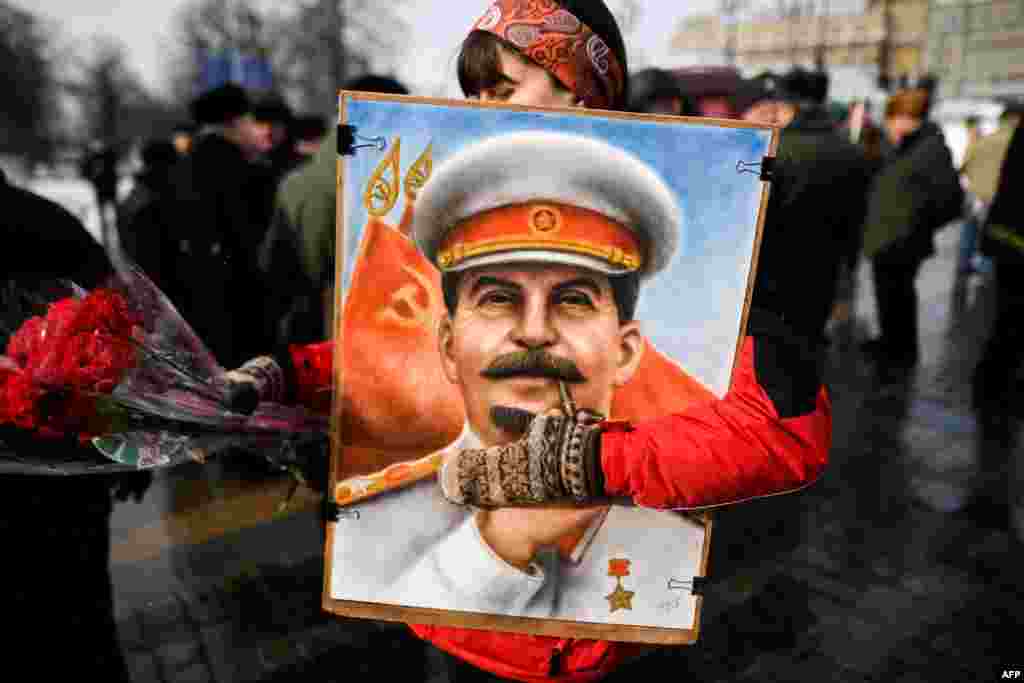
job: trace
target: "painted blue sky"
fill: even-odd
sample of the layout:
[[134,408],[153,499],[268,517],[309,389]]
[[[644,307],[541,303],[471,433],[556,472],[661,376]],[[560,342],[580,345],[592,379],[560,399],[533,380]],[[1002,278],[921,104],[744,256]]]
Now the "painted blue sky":
[[[670,267],[643,285],[638,313],[645,334],[661,349],[720,396],[728,387],[746,291],[763,185],[756,174],[737,172],[737,161],[759,161],[769,150],[771,131],[751,128],[720,127],[708,122],[657,122],[490,109],[407,102],[347,100],[346,120],[363,135],[401,138],[403,175],[428,144],[432,144],[435,167],[462,147],[497,134],[528,130],[552,130],[592,136],[627,150],[654,168],[677,194],[684,214],[679,248]],[[347,157],[344,180],[346,218],[349,222],[345,282],[367,217],[361,198],[364,186],[386,152],[362,148],[354,157]],[[396,224],[404,207],[401,199],[386,219]]]

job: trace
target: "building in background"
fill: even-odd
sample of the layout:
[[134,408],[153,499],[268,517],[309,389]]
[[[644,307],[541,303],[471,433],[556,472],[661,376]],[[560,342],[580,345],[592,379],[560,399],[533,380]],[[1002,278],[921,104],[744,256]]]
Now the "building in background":
[[813,0],[809,3],[781,3],[772,15],[752,14],[731,20],[727,14],[695,15],[683,19],[672,40],[672,53],[687,54],[697,64],[732,63],[749,75],[767,71],[785,71],[794,65],[812,67],[821,63],[832,78],[831,97],[841,102],[874,95],[908,81],[914,82],[926,74],[925,56],[928,33],[929,0]]
[[1005,96],[1024,96],[1024,4],[1019,0],[931,0],[927,65],[940,79],[939,95],[943,98],[989,98]]

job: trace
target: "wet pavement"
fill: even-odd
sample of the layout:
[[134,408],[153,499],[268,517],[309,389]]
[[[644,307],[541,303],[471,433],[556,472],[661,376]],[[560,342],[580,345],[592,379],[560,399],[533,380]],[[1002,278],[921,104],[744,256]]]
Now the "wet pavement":
[[[662,650],[637,662],[617,680],[756,681],[1011,681],[1003,673],[1024,669],[1024,586],[1021,579],[1022,545],[1010,525],[984,526],[961,511],[978,471],[978,430],[968,405],[968,381],[991,317],[991,289],[983,276],[954,282],[958,225],[939,233],[939,253],[924,265],[919,281],[923,356],[916,373],[903,381],[877,377],[855,345],[874,331],[874,310],[867,268],[862,266],[852,321],[836,330],[826,369],[834,403],[834,446],[828,471],[818,483],[799,494],[757,501],[721,511],[716,517],[700,642],[694,646]],[[289,492],[287,479],[228,465],[182,469],[159,475],[141,503],[120,503],[112,521],[112,577],[120,639],[135,682],[350,681],[373,677],[431,681],[437,678],[415,641],[400,628],[337,618],[321,612],[322,562],[316,497],[301,491],[281,510]],[[1018,447],[1001,474],[1008,492],[1024,492],[1021,451]]]

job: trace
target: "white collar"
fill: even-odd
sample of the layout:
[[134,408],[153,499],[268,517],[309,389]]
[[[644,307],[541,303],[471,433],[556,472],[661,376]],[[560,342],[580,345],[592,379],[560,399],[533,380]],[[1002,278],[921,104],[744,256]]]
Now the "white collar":
[[457,438],[449,447],[455,449],[478,449],[485,448],[482,440],[472,428],[467,420],[464,424],[462,430]]

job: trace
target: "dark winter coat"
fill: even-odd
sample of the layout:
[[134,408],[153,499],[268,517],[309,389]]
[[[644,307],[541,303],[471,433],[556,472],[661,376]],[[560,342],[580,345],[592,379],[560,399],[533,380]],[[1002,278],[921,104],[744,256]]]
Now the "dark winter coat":
[[224,367],[235,367],[264,350],[266,345],[261,305],[263,282],[256,268],[258,245],[269,221],[262,196],[264,186],[262,178],[244,156],[240,148],[218,134],[206,134],[199,138],[191,154],[179,171],[175,192],[176,223],[180,231],[173,282],[168,285],[171,296],[186,319]]
[[[75,476],[8,474],[0,470],[0,535],[9,548],[32,548],[20,560],[4,563],[4,614],[19,626],[6,637],[5,650],[12,664],[27,664],[41,681],[73,677],[85,669],[103,681],[129,681],[130,677],[122,655],[114,617],[111,581],[109,571],[112,492],[128,485],[140,494],[149,483],[149,473]],[[0,251],[0,349],[4,349],[12,326],[29,312],[27,298],[15,294],[15,290],[35,289],[58,280],[69,280],[89,290],[103,283],[112,272],[106,254],[77,218],[55,203],[7,183],[0,172],[0,200],[5,208],[0,228],[5,249]],[[74,438],[40,441],[8,425],[0,429],[0,451],[20,453],[32,448],[35,456],[42,450],[54,462],[88,455]],[[74,590],[54,590],[69,578],[73,574]],[[55,642],[61,643],[61,656],[52,656]],[[89,447],[88,451],[101,462],[103,458]]]
[[801,113],[781,134],[777,165],[765,218],[753,301],[755,306],[777,312],[786,311],[791,323],[813,339],[821,336],[835,296],[839,266],[856,243],[863,220],[871,169],[863,152],[838,134],[823,110],[812,108]]
[[329,297],[324,294],[333,288],[336,221],[337,146],[336,129],[332,129],[312,159],[286,176],[279,186],[273,219],[262,249],[261,265],[269,280],[279,287],[268,301],[268,307],[277,325],[279,341],[309,343],[328,336],[325,321],[334,319]]
[[165,292],[169,291],[177,263],[175,257],[179,247],[181,228],[176,224],[174,210],[174,194],[169,171],[156,174],[140,174],[132,191],[118,207],[118,221],[119,243],[124,254],[141,268],[152,281]]
[[934,253],[934,233],[961,215],[964,201],[964,193],[948,147],[941,131],[934,123],[926,122],[922,127],[902,141],[874,178],[869,196],[863,248],[865,256],[872,258],[884,251],[900,250],[909,259],[922,259]]
[[86,288],[92,288],[110,274],[110,266],[105,252],[75,216],[56,203],[10,184],[0,171],[0,194],[4,208],[2,224],[4,244],[9,246],[0,252],[0,277],[5,280],[27,278],[34,281],[58,279],[69,279]]

